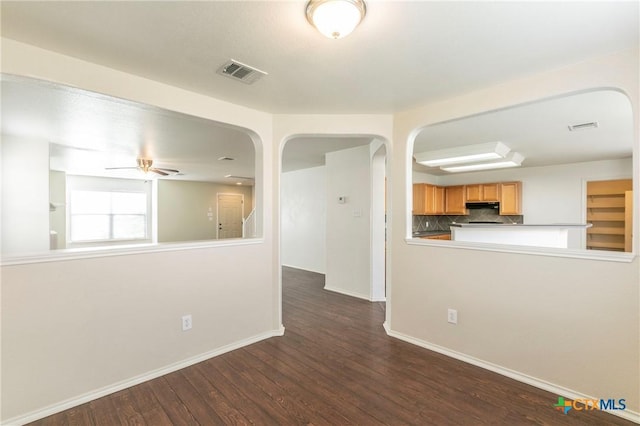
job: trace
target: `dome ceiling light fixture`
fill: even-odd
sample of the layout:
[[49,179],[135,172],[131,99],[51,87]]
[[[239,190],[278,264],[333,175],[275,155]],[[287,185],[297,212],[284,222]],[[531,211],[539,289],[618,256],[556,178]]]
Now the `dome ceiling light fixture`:
[[337,39],[342,38],[350,34],[358,25],[364,17],[366,13],[366,6],[363,0],[310,0],[307,5],[306,10],[306,15],[309,22],[322,34],[329,38]]

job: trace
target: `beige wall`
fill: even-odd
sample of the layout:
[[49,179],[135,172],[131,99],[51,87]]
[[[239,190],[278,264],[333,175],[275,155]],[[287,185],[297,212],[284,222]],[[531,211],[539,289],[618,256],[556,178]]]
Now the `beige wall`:
[[[604,87],[620,88],[629,95],[634,111],[635,143],[634,176],[638,176],[638,51],[628,51],[547,73],[511,82],[441,102],[427,105],[396,115],[392,172],[394,180],[391,253],[391,301],[387,310],[387,325],[391,334],[510,374],[565,395],[580,394],[598,398],[626,398],[628,410],[640,412],[640,348],[639,263],[637,257],[628,263],[463,249],[450,244],[447,248],[409,244],[405,239],[411,227],[410,215],[411,151],[416,130],[429,124],[568,93]],[[447,324],[447,308],[458,309],[458,325]],[[634,206],[638,206],[638,182],[636,178]],[[635,236],[637,232],[638,207],[635,211]]]
[[[217,235],[216,219],[217,209],[217,193],[238,194],[244,195],[244,218],[248,217],[253,207],[252,186],[223,185],[214,183],[172,180],[158,180],[158,242],[171,242],[215,239]],[[209,208],[214,216],[209,221]]]
[[[9,40],[2,39],[2,71],[18,75],[27,75],[214,120],[248,129],[256,142],[256,202],[260,211],[258,223],[262,238],[233,245],[216,242],[138,254],[120,253],[95,258],[79,255],[71,258],[35,260],[31,263],[3,262],[1,275],[2,368],[0,379],[2,383],[2,422],[14,424],[37,418],[185,365],[232,347],[281,333],[278,287],[275,283],[277,261],[273,255],[272,176],[272,117],[267,114]],[[181,332],[181,315],[193,314],[193,330]]]

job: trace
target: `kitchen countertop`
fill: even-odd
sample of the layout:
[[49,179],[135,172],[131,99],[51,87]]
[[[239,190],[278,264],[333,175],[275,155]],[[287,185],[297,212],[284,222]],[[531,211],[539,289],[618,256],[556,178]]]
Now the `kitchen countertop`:
[[451,225],[451,227],[472,228],[509,228],[513,227],[524,228],[529,227],[536,228],[534,227],[541,228],[543,227],[548,228],[589,228],[593,226],[591,223],[583,224],[520,224],[498,223],[490,223],[486,224],[474,223],[456,223]]
[[435,236],[438,235],[447,235],[451,233],[450,231],[446,230],[438,230],[436,231],[425,231],[413,232],[412,235],[414,237]]

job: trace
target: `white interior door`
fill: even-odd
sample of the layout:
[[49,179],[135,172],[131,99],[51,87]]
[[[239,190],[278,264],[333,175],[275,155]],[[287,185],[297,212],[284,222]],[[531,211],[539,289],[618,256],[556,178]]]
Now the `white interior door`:
[[233,238],[242,238],[243,206],[244,202],[242,194],[226,194],[218,193],[217,208],[218,227],[217,236],[218,239]]

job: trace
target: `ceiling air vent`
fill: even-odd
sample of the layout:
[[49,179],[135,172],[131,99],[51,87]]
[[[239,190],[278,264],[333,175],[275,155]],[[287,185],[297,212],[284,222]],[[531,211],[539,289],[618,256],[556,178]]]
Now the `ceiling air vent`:
[[239,62],[232,59],[224,64],[218,69],[217,73],[224,76],[243,82],[247,84],[251,84],[267,74],[267,73],[258,69]]
[[598,122],[588,122],[586,123],[577,124],[573,125],[569,125],[568,128],[571,131],[585,130],[587,129],[596,128],[599,126]]

